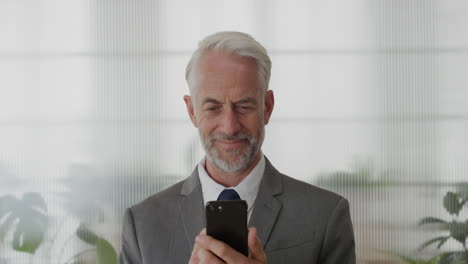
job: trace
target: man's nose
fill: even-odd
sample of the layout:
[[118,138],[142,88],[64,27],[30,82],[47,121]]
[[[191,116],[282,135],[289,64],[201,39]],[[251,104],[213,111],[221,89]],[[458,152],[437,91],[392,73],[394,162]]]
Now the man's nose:
[[222,117],[221,124],[221,131],[227,135],[232,136],[240,132],[241,126],[241,125],[238,114],[233,110],[235,109],[227,109],[223,115]]

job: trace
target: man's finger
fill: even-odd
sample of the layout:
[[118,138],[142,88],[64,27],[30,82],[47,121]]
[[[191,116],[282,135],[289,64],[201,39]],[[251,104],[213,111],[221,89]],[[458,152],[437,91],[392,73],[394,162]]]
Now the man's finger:
[[200,246],[210,251],[221,259],[228,263],[239,263],[245,256],[235,250],[228,245],[223,242],[206,235],[198,235],[195,242],[200,244]]
[[224,264],[224,262],[208,250],[207,250],[204,248],[199,248],[197,251],[197,256],[199,260],[199,263],[222,264]]
[[192,251],[190,261],[189,259],[189,264],[198,264],[200,261],[198,257],[198,252],[199,248],[197,244],[195,243],[194,247]]
[[248,237],[248,245],[250,252],[250,257],[255,260],[262,262],[260,263],[265,263],[266,261],[266,256],[264,252],[257,234],[256,228],[252,227],[253,228],[249,228]]
[[206,228],[204,228],[200,231],[199,235],[206,235]]

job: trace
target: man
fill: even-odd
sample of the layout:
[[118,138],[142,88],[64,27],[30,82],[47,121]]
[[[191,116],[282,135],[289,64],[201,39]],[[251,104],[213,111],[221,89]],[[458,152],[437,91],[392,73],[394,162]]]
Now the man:
[[[278,172],[263,154],[261,148],[264,137],[264,126],[269,122],[274,106],[274,94],[268,88],[271,66],[271,62],[265,49],[249,35],[238,32],[221,32],[209,36],[200,42],[187,66],[186,77],[191,95],[184,98],[190,119],[199,132],[206,155],[187,179],[156,194],[127,210],[124,218],[122,250],[119,263],[211,263],[323,263],[355,263],[354,239],[348,202],[341,196],[296,180]],[[233,189],[248,205],[249,230],[248,235],[249,256],[245,257],[224,243],[206,235],[204,207],[208,201],[217,199],[224,189]]]

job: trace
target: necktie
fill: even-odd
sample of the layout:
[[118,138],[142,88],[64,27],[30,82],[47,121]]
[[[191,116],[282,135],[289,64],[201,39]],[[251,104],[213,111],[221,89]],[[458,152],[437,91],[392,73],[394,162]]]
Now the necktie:
[[218,197],[217,201],[224,200],[239,200],[241,199],[239,195],[235,190],[231,189],[226,189],[222,191]]

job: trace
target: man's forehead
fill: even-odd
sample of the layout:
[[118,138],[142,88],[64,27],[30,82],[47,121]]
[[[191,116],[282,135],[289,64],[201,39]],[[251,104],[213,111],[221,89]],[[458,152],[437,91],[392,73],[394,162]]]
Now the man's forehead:
[[261,94],[261,89],[256,85],[248,85],[244,86],[240,85],[235,87],[226,86],[206,85],[208,86],[201,85],[197,94],[198,100],[203,103],[206,102],[213,102],[215,101],[220,102],[224,102],[226,101],[243,103],[256,102],[258,101]]
[[[233,100],[233,103],[240,104],[249,104],[247,103],[257,104],[257,99],[254,97],[244,97],[237,100]],[[224,103],[224,100],[221,101],[215,98],[209,97],[204,97],[202,101],[202,105],[207,104],[215,104]]]

